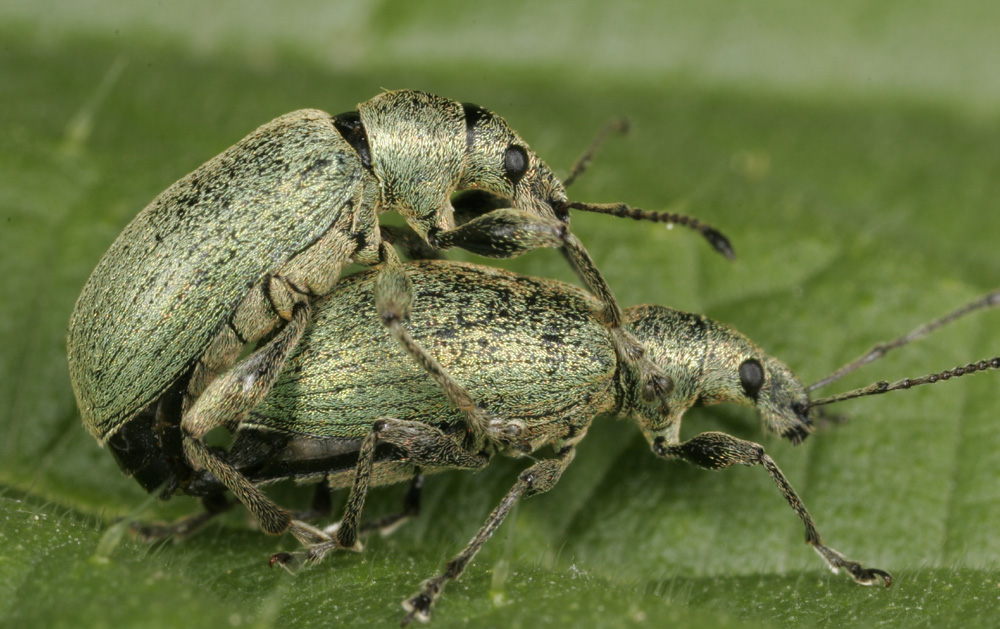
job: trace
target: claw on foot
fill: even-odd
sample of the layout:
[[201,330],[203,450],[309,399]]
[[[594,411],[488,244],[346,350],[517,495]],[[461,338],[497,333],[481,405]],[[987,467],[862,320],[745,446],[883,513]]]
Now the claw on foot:
[[300,553],[294,553],[280,552],[272,555],[269,561],[269,567],[279,565],[291,574],[296,574],[304,564]]
[[275,553],[269,560],[269,566],[280,565],[290,573],[294,574],[308,564],[316,564],[321,562],[329,552],[336,550],[346,550],[354,552],[362,552],[363,546],[357,539],[352,547],[343,546],[335,540],[331,539],[327,541],[309,545],[300,551]]
[[430,610],[433,600],[428,594],[422,592],[406,600],[402,604],[403,608],[408,612],[399,625],[403,627],[407,626],[413,619],[417,619],[420,623],[425,623],[429,622],[430,616]]
[[858,566],[856,570],[851,569],[851,576],[857,583],[868,586],[876,585],[881,580],[887,588],[891,587],[893,580],[892,576],[887,572],[876,569],[864,569]]
[[815,542],[812,547],[820,555],[835,574],[839,574],[840,569],[844,567],[855,582],[862,585],[871,586],[883,581],[886,588],[892,586],[893,578],[889,573],[878,569],[864,568],[859,562],[848,560],[835,550],[824,545],[820,542]]

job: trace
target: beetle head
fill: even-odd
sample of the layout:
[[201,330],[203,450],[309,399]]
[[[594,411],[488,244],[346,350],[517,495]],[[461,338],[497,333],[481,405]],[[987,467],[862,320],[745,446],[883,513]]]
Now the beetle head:
[[529,148],[527,144],[503,119],[489,111],[475,105],[464,104],[467,131],[465,160],[458,188],[465,190],[480,190],[511,200],[514,208],[536,215],[555,217],[557,208],[561,208],[567,201],[563,185],[547,165]]
[[628,326],[646,346],[652,359],[673,379],[675,386],[664,404],[656,406],[636,400],[634,410],[650,442],[657,437],[676,439],[683,413],[694,404],[732,403],[757,408],[766,428],[797,444],[811,433],[813,421],[806,389],[786,365],[767,354],[739,332],[699,315],[689,314],[658,306],[641,306],[627,310]]

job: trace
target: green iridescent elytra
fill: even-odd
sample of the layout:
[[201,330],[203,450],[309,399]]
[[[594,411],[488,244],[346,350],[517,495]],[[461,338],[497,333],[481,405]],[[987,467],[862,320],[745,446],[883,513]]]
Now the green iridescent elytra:
[[[433,306],[413,311],[409,326],[415,339],[468,389],[477,392],[477,403],[506,419],[523,421],[543,432],[548,425],[560,432],[569,417],[592,417],[594,408],[607,407],[613,399],[612,378],[618,365],[607,329],[590,314],[598,305],[586,292],[572,287],[489,268],[456,263],[424,262],[405,265],[417,302]],[[360,440],[370,432],[373,421],[385,415],[440,425],[462,425],[461,411],[448,405],[437,386],[384,330],[376,313],[372,288],[373,272],[364,272],[344,279],[333,294],[317,303],[314,319],[269,395],[242,425],[248,429],[279,428],[316,437]]]
[[[608,329],[593,315],[599,304],[589,294],[575,287],[480,266],[438,262],[407,263],[406,276],[412,281],[415,303],[433,305],[413,311],[408,327],[417,342],[468,390],[476,392],[476,403],[503,421],[522,422],[533,447],[556,443],[576,427],[587,426],[597,409],[612,407],[617,360]],[[373,290],[374,270],[345,278],[330,296],[316,303],[315,317],[267,398],[241,424],[241,429],[258,432],[281,432],[304,437],[288,446],[279,458],[301,462],[304,457],[324,456],[325,451],[357,448],[376,420],[386,416],[438,426],[461,436],[465,415],[443,396],[440,388],[383,328],[376,313]],[[398,473],[386,482],[412,477],[413,466],[391,466]],[[346,476],[333,484],[342,485],[351,480]],[[322,439],[331,439],[327,447],[321,446]]]
[[[330,230],[342,234],[323,273],[332,277],[307,278],[329,283],[351,251],[350,237],[359,208],[356,193],[373,184],[354,151],[334,127],[331,117],[319,111],[295,112],[269,123],[163,192],[129,224],[100,261],[80,295],[69,325],[68,342],[70,372],[84,424],[101,443],[188,371],[226,327],[245,298],[271,274],[276,273]],[[242,323],[240,333],[268,327],[274,316],[260,312],[261,322]]]

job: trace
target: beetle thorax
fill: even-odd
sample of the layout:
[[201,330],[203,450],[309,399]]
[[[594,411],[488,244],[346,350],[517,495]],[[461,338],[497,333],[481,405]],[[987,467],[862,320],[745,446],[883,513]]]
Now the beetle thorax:
[[459,183],[463,167],[465,148],[465,122],[461,105],[447,99],[420,92],[406,90],[386,93],[359,105],[359,113],[368,137],[373,171],[381,186],[381,210],[399,212],[422,237],[432,228],[444,229],[453,228],[449,199]]

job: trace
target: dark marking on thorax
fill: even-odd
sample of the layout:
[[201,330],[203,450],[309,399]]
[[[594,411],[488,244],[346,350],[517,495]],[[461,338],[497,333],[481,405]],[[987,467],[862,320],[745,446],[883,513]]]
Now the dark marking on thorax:
[[333,123],[335,127],[356,152],[364,168],[372,173],[372,166],[371,153],[366,130],[357,111],[343,113],[333,117]]

